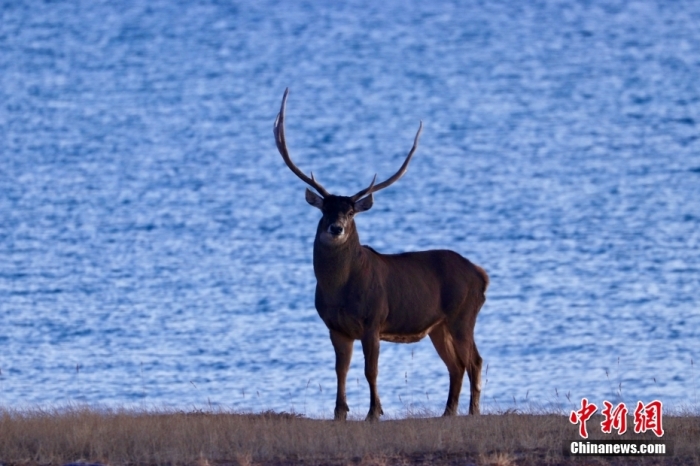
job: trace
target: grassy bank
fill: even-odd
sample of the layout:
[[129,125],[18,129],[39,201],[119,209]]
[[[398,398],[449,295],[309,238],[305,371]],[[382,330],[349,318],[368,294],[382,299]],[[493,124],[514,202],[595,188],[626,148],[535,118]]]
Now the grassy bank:
[[[665,440],[674,441],[674,455],[669,457],[625,458],[608,458],[602,457],[572,458],[562,455],[565,442],[578,439],[577,430],[563,415],[503,414],[474,417],[397,419],[371,424],[360,421],[336,422],[275,413],[247,414],[220,412],[180,412],[117,410],[96,410],[85,407],[43,411],[0,411],[0,462],[6,465],[56,464],[83,462],[117,465],[138,465],[293,464],[474,464],[478,465],[569,464],[700,464],[700,416],[664,416]],[[619,436],[601,434],[599,426],[600,419],[595,418],[588,422],[591,438],[612,439]],[[627,433],[622,438],[629,439],[656,438]]]

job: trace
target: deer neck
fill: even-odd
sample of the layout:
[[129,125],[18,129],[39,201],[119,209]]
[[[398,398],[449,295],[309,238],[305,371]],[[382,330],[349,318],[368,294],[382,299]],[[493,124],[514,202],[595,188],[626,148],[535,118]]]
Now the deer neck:
[[340,290],[344,288],[354,271],[358,270],[361,266],[363,254],[358,235],[355,229],[349,235],[347,241],[341,245],[328,245],[319,240],[318,233],[314,242],[314,251],[313,258],[314,270],[318,284],[324,291],[331,292]]

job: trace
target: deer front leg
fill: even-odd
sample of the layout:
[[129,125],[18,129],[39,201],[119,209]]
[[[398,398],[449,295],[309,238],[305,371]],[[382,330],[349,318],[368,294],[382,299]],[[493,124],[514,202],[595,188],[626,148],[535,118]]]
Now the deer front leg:
[[351,360],[353,348],[353,340],[350,338],[338,332],[331,330],[330,336],[336,355],[336,363],[335,368],[337,376],[337,389],[336,404],[334,412],[334,420],[346,420],[349,409],[346,399],[346,379]]
[[367,415],[366,420],[371,421],[377,421],[383,413],[377,389],[378,363],[380,344],[379,334],[378,331],[369,331],[362,337],[362,346],[365,359],[365,375],[369,384],[370,392],[370,407]]

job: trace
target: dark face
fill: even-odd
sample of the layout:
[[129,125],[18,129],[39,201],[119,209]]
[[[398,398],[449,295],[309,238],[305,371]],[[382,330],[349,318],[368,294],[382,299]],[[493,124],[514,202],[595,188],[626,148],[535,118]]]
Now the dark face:
[[372,207],[373,202],[372,195],[359,200],[355,202],[349,197],[331,195],[323,198],[307,189],[306,192],[306,199],[308,203],[322,210],[323,216],[319,224],[318,239],[326,245],[341,245],[345,243],[350,236],[355,230],[354,218],[355,214],[368,210]]

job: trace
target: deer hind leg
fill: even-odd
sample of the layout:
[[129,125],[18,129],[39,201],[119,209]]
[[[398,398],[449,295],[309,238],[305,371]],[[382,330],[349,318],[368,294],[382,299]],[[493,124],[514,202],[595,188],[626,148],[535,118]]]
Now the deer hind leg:
[[465,369],[461,359],[458,355],[456,350],[455,343],[445,324],[443,323],[434,328],[429,335],[433,344],[441,358],[447,367],[450,379],[450,384],[448,398],[443,416],[451,416],[457,414],[459,400]]
[[383,413],[377,389],[378,363],[380,344],[380,340],[378,332],[368,332],[362,339],[362,346],[365,359],[365,375],[369,384],[370,392],[370,407],[366,419],[368,421],[377,421]]
[[478,351],[472,333],[466,338],[455,339],[455,346],[458,355],[466,369],[467,374],[470,382],[470,396],[469,415],[475,415],[480,414],[479,404],[481,391],[481,379],[482,359]]
[[349,409],[346,399],[346,380],[351,360],[353,349],[353,340],[345,335],[331,330],[330,335],[336,356],[336,363],[335,367],[337,378],[337,394],[334,415],[334,420],[346,420]]

